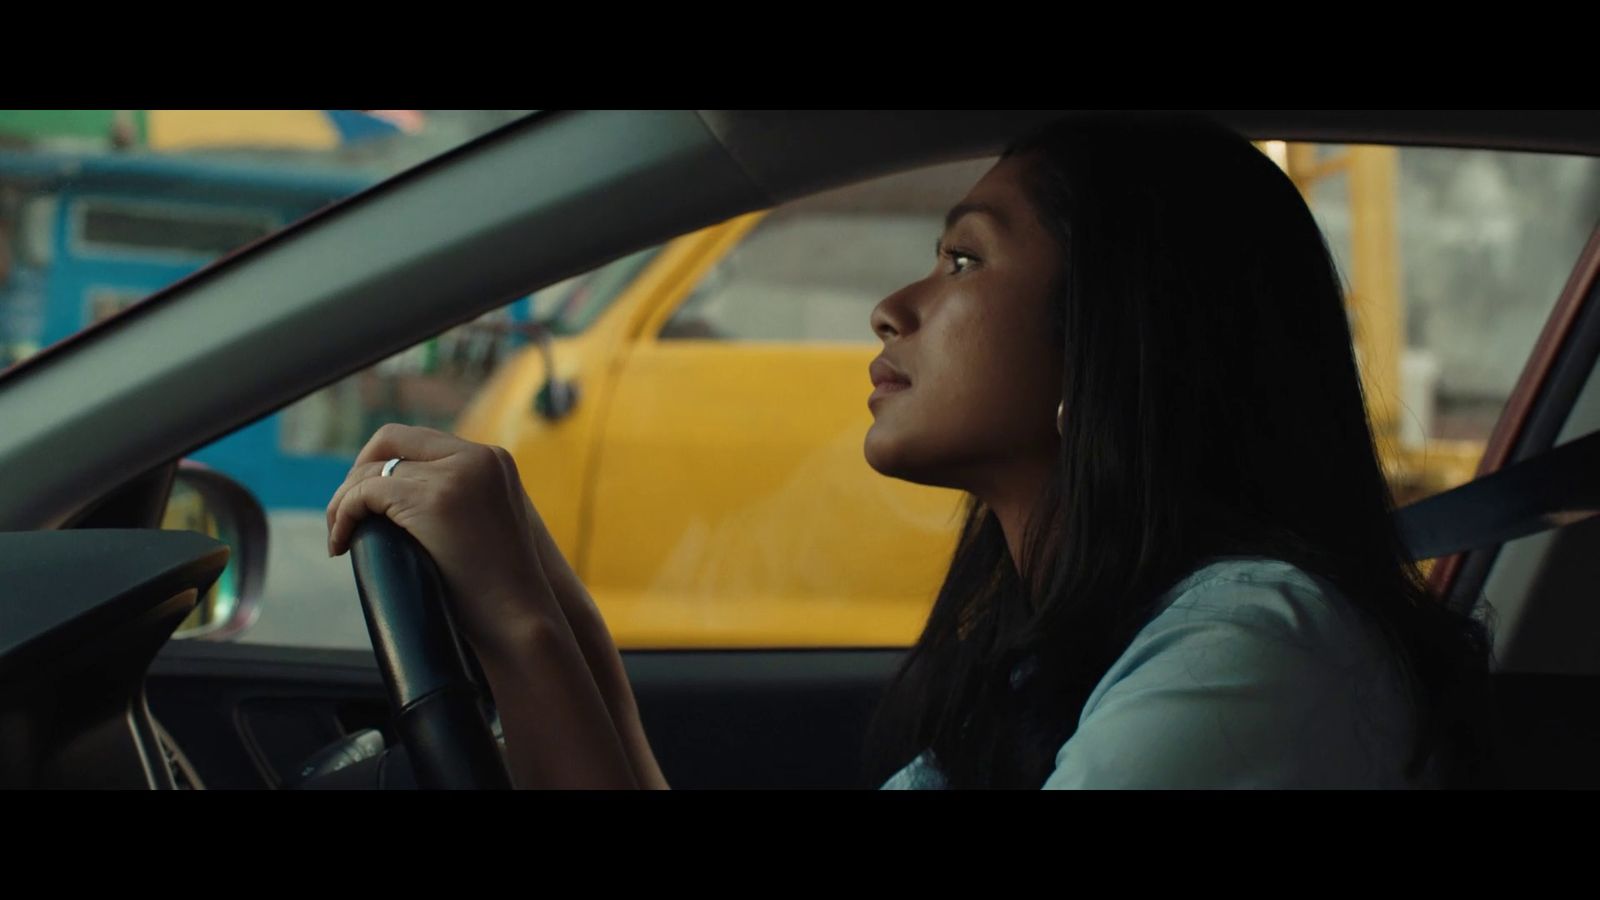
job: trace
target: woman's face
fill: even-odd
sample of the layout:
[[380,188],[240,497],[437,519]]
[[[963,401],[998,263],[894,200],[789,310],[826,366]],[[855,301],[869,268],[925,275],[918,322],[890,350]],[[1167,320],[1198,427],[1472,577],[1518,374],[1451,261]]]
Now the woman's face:
[[1027,158],[1011,157],[994,166],[950,212],[932,272],[879,302],[870,323],[885,347],[870,369],[875,389],[868,403],[875,419],[864,440],[867,462],[882,474],[915,482],[967,490],[982,496],[1023,462],[1049,465],[1057,446],[1056,416],[1062,373],[1062,348],[1052,335],[1050,302],[1063,257],[1056,241],[1041,223],[1026,192]]

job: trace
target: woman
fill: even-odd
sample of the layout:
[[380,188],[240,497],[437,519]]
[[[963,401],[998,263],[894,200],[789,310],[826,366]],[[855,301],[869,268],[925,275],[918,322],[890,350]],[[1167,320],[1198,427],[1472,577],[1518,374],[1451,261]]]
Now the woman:
[[[870,321],[885,350],[873,364],[866,460],[883,475],[969,492],[969,514],[926,628],[895,678],[872,731],[873,773],[892,787],[1383,787],[1471,784],[1483,774],[1487,640],[1481,625],[1430,600],[1389,519],[1392,500],[1374,454],[1336,272],[1311,215],[1289,179],[1245,140],[1201,119],[1116,115],[1059,122],[1019,141],[949,214],[931,273],[879,302]],[[422,429],[391,425],[374,435],[329,506],[330,553],[343,553],[355,521],[371,512],[390,516],[435,556],[494,692],[517,784],[663,787],[616,650],[592,600],[552,542],[505,452]]]

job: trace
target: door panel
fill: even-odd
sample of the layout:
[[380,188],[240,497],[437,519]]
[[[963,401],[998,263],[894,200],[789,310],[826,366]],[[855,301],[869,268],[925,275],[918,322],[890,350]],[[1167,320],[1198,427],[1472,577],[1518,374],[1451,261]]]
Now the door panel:
[[[624,660],[652,746],[670,784],[677,788],[849,788],[862,786],[861,755],[867,722],[902,653],[897,650],[843,650],[835,651],[706,652],[678,651],[624,653]],[[366,652],[172,642],[155,662],[147,686],[150,709],[183,751],[208,788],[243,789],[289,786],[304,759],[339,736],[378,727],[392,745],[387,702],[373,657]]]

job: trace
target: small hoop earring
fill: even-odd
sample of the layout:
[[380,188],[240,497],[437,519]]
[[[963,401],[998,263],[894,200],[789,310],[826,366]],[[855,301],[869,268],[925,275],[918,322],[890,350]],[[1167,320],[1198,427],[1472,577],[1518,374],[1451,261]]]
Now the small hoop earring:
[[1056,419],[1056,429],[1059,436],[1063,436],[1064,428],[1064,400],[1058,406],[1058,411]]

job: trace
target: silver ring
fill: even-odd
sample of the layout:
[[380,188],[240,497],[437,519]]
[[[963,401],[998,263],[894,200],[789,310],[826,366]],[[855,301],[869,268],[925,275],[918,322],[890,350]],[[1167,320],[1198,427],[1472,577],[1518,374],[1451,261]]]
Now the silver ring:
[[396,457],[387,461],[383,467],[381,473],[381,477],[389,477],[397,465],[405,459],[404,457]]

